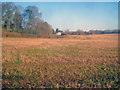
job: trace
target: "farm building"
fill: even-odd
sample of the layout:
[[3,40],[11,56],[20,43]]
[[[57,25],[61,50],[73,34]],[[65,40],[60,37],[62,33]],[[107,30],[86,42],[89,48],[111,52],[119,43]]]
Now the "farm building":
[[61,35],[63,33],[59,32],[57,33],[55,34],[57,35]]

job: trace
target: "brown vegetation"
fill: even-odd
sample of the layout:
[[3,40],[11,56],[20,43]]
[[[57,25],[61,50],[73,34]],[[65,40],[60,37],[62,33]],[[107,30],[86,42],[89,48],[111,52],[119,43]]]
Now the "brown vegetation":
[[40,88],[49,87],[58,87],[63,87],[70,88],[72,87],[77,88],[90,87],[99,88],[103,87],[103,88],[107,87],[108,88],[112,87],[117,88],[118,86],[118,75],[119,71],[118,66],[119,65],[118,60],[118,38],[117,34],[113,34],[111,35],[86,35],[82,36],[76,35],[78,36],[65,36],[62,38],[43,39],[37,38],[3,38],[2,41],[2,49],[3,47],[2,55],[3,59],[2,57],[3,62],[2,63],[3,67],[2,71],[3,75],[3,88],[10,87],[42,87]]

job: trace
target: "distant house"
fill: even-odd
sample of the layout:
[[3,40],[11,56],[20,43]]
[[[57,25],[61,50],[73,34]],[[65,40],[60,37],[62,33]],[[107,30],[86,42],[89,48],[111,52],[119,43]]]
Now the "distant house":
[[63,33],[60,32],[56,33],[56,35],[63,35],[61,34]]

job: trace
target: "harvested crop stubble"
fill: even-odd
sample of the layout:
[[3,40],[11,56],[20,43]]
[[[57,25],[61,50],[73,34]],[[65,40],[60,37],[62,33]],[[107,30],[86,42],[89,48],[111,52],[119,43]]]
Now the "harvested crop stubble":
[[118,66],[119,65],[118,60],[118,51],[120,51],[120,49],[118,49],[118,38],[117,34],[112,34],[108,35],[103,34],[105,35],[83,35],[65,36],[62,38],[51,39],[31,38],[3,38],[2,47],[2,61],[3,69],[2,67],[3,78],[2,85],[3,83],[3,88],[8,87],[42,87],[40,88],[47,87],[66,87],[70,88],[75,87],[73,88],[86,87],[94,87],[98,88],[103,87],[118,87],[118,75],[119,71]]

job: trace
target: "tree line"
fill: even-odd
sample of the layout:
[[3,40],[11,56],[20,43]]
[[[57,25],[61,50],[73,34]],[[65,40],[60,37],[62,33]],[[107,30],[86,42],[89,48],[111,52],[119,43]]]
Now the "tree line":
[[35,34],[39,37],[50,37],[52,33],[52,27],[46,22],[42,20],[41,21],[42,14],[36,6],[28,6],[25,8],[24,9],[20,6],[13,4],[15,3],[7,2],[3,2],[2,5],[2,25],[3,31],[8,32],[26,33],[27,34]]
[[113,34],[120,33],[120,30],[115,29],[117,30],[94,30],[84,31],[79,29],[75,31],[69,31],[69,29],[68,29],[64,31],[60,30],[58,28],[52,33],[55,34],[59,32],[61,32],[63,36],[64,35],[68,34],[71,35],[85,35],[98,34]]

